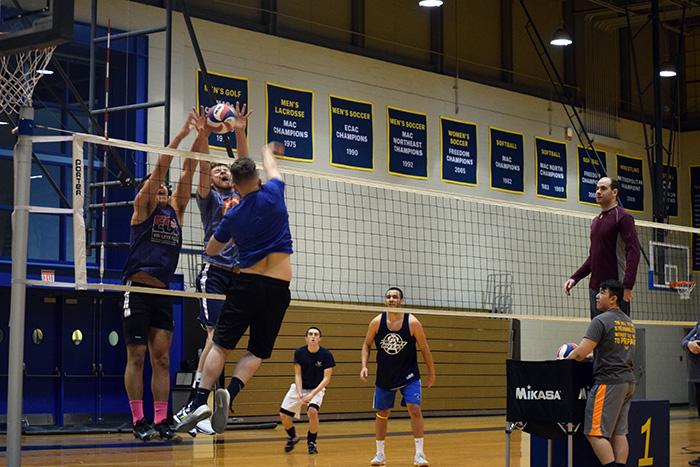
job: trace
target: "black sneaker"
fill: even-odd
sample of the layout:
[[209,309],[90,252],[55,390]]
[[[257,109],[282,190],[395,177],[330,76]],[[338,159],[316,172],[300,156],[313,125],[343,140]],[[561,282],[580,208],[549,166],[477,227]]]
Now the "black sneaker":
[[285,452],[290,452],[294,449],[295,445],[299,442],[300,438],[299,436],[296,436],[292,438],[288,437],[284,448]]
[[315,442],[308,442],[308,454],[318,454],[318,450]]
[[155,425],[154,428],[157,432],[159,438],[164,441],[169,441],[174,443],[178,443],[182,442],[182,438],[176,434],[168,423],[165,421]]
[[688,464],[694,466],[700,466],[700,458],[696,458],[696,459],[689,461]]
[[132,430],[135,438],[144,441],[148,441],[152,439],[157,436],[157,433],[153,426],[145,418],[141,418],[135,425],[134,423]]

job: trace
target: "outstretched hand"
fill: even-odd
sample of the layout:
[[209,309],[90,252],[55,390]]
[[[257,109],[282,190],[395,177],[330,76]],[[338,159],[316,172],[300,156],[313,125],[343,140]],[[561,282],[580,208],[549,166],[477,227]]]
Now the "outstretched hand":
[[[192,129],[197,129],[198,121],[199,117],[200,117],[197,113],[194,108],[189,112],[189,113],[187,118],[178,132],[178,137],[183,138],[189,135]],[[203,123],[206,125],[206,122]]]
[[247,111],[247,104],[244,103],[242,107],[241,107],[239,102],[236,102],[234,110],[235,110],[234,130],[245,130],[247,126],[248,118],[254,113],[251,111]]

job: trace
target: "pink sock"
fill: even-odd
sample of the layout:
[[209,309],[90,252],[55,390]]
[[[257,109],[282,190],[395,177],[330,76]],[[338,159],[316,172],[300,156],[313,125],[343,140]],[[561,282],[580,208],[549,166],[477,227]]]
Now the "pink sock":
[[134,426],[140,419],[144,418],[143,407],[143,400],[130,400],[129,402],[132,414],[132,418]]
[[158,424],[164,421],[167,417],[168,401],[154,401],[154,424]]

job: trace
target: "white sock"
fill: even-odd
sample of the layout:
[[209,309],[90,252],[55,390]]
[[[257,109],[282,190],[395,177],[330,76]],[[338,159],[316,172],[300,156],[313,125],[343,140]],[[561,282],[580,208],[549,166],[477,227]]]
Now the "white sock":
[[192,387],[195,388],[199,387],[203,377],[203,373],[201,372],[196,372],[196,374],[193,382]]
[[416,453],[417,454],[424,454],[423,449],[424,442],[424,438],[414,438]]
[[376,449],[378,454],[384,454],[384,449],[385,441],[383,440],[376,440]]

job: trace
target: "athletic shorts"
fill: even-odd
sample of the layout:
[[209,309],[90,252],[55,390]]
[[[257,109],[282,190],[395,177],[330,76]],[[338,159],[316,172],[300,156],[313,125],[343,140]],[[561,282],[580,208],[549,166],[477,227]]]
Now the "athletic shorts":
[[[289,390],[285,396],[280,408],[280,412],[293,417],[299,420],[302,406],[302,400],[299,396],[295,383],[292,383]],[[325,387],[313,397],[308,405],[309,408],[314,407],[319,410],[322,404],[325,393]],[[311,393],[313,389],[302,389],[302,396],[304,397]]]
[[389,390],[375,386],[374,398],[373,403],[373,408],[377,410],[382,410],[391,409],[394,407],[396,391],[398,390],[402,395],[401,407],[410,404],[421,405],[422,395],[421,381],[420,379],[398,389]]
[[615,384],[595,384],[589,394],[585,410],[584,435],[603,437],[608,439],[614,435],[628,435],[628,417],[630,402],[635,390],[635,382]]
[[[197,277],[196,284],[196,288],[198,292],[225,295],[232,286],[236,273],[230,270],[207,263],[204,263]],[[198,320],[204,328],[216,326],[217,321],[223,307],[224,300],[218,300],[203,298],[200,301],[200,311]]]
[[289,282],[260,275],[241,273],[233,280],[233,286],[229,290],[215,329],[213,340],[216,345],[230,350],[234,349],[246,330],[250,327],[250,336],[247,350],[257,357],[263,359],[268,359],[271,355],[280,328],[285,314],[290,302]]
[[[163,295],[148,294],[126,291],[123,297],[123,324],[124,340],[127,345],[132,344],[143,345],[147,344],[150,328],[164,329],[172,332],[174,328],[172,304],[172,297]],[[127,281],[126,286],[151,287],[148,285]]]

